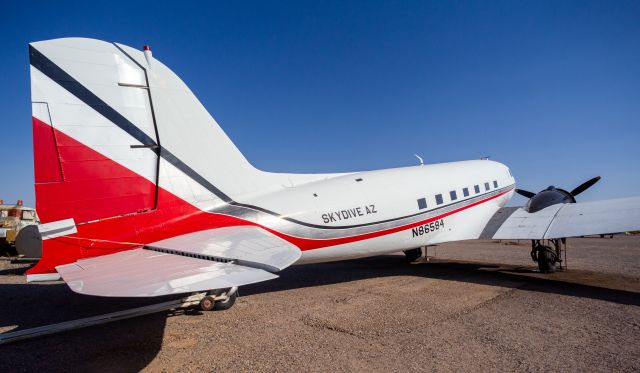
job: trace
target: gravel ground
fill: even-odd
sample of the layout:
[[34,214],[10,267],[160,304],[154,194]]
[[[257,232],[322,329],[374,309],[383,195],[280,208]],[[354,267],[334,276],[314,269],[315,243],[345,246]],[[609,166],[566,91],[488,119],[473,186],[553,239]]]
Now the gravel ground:
[[[277,280],[241,288],[241,296],[232,310],[221,312],[179,312],[158,314],[0,346],[0,371],[140,371],[386,371],[390,370],[433,371],[640,371],[640,236],[617,236],[612,239],[572,239],[569,243],[568,271],[545,276],[531,271],[528,243],[477,241],[448,244],[429,249],[430,261],[407,265],[400,254],[335,263],[295,266],[284,271]],[[86,297],[74,294],[63,283],[25,284],[22,266],[0,261],[0,331],[30,327],[127,308],[158,301]]]

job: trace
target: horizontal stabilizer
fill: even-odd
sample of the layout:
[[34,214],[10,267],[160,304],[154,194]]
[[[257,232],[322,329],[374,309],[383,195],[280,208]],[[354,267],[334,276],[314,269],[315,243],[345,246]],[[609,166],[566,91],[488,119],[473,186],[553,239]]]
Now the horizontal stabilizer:
[[148,297],[234,287],[273,279],[279,277],[269,272],[282,270],[300,259],[301,253],[297,247],[259,227],[251,226],[234,226],[200,231],[174,237],[149,244],[142,248],[81,260],[74,263],[55,267],[63,279],[73,291],[89,295],[119,297]]
[[136,249],[78,261],[76,263],[55,267],[71,290],[81,294],[112,297],[149,297],[211,290],[243,285],[274,279],[279,277],[264,270],[232,264],[163,253],[145,249]]

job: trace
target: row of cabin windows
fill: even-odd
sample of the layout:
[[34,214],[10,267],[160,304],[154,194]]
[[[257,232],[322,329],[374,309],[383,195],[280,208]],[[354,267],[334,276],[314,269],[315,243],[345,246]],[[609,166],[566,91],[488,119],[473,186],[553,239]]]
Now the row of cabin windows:
[[[417,200],[419,209],[426,209],[427,205],[426,198],[421,198]],[[436,205],[440,205],[444,203],[443,194],[436,194],[435,199]],[[455,201],[458,198],[456,189],[449,192],[451,201]],[[469,188],[465,187],[462,189],[463,197],[467,197],[470,195]],[[474,190],[475,194],[480,194],[480,185],[474,185]],[[490,183],[485,181],[484,186],[485,191],[490,191]],[[498,189],[498,184],[497,180],[493,180],[493,185],[494,189]]]

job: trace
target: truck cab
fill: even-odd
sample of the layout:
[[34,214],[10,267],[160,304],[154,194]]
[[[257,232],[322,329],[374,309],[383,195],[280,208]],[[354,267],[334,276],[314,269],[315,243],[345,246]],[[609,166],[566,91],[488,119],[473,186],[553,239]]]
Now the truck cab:
[[0,200],[0,255],[14,256],[17,255],[15,244],[19,234],[22,229],[28,226],[37,226],[40,222],[36,211],[34,208],[23,206],[23,201],[19,200],[14,204],[4,204],[4,200]]

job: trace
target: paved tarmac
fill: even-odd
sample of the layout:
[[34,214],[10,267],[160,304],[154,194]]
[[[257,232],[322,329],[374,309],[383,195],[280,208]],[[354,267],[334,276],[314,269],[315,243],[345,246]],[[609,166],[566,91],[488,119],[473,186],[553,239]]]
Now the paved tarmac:
[[[408,265],[400,254],[341,262],[288,267],[279,279],[241,288],[238,302],[230,311],[163,313],[0,346],[0,371],[179,371],[603,371],[640,371],[640,236],[617,236],[612,239],[586,238],[569,240],[568,271],[547,275],[532,272],[536,265],[529,260],[529,243],[480,241],[452,243],[430,248],[431,261]],[[109,299],[74,295],[62,282],[26,284],[21,266],[0,261],[0,332],[21,329],[148,304],[157,300]]]

